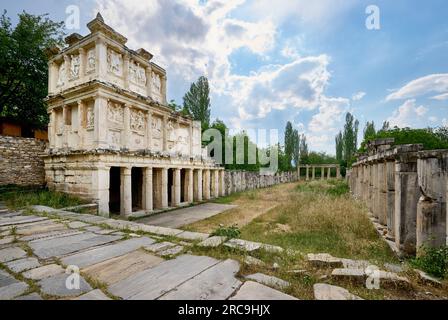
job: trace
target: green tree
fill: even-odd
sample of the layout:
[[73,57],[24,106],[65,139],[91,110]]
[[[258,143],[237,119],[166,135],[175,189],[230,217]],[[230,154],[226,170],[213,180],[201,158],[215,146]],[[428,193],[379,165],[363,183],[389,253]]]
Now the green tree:
[[376,131],[374,122],[373,121],[371,122],[367,122],[364,131],[364,140],[368,140],[376,135]]
[[285,137],[284,141],[285,145],[284,152],[284,167],[285,171],[292,169],[292,163],[294,152],[294,131],[292,125],[290,121],[288,121],[286,125],[285,132]]
[[294,130],[293,135],[293,159],[295,167],[297,168],[300,160],[300,137],[298,131],[299,130]]
[[300,138],[300,145],[299,149],[300,159],[300,164],[306,164],[308,160],[309,152],[307,140],[306,136],[303,133],[302,136]]
[[63,23],[54,22],[45,15],[33,15],[23,12],[19,15],[18,24],[13,28],[10,18],[6,16],[5,10],[0,19],[0,116],[11,118],[35,128],[44,128],[48,122],[48,117],[44,100],[48,93],[48,58],[45,53],[46,49],[56,46],[61,46],[63,42]]
[[201,121],[202,127],[202,131],[204,131],[210,127],[210,121],[211,105],[209,96],[210,92],[208,80],[206,77],[201,76],[196,83],[191,84],[190,90],[185,95],[183,98],[183,102],[184,110],[189,112],[192,116],[195,121]]
[[351,113],[347,113],[346,118],[346,122],[344,127],[343,140],[344,153],[343,157],[349,166],[351,165],[354,159],[355,152],[357,151],[357,138],[359,127],[359,122],[354,117]]
[[336,158],[338,162],[342,161],[343,160],[344,150],[344,141],[342,132],[340,131],[338,135],[337,135],[335,139],[336,149]]

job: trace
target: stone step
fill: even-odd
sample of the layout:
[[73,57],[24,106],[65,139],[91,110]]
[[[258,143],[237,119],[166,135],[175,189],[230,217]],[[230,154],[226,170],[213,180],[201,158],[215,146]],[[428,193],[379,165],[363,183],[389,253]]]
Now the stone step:
[[269,276],[261,273],[257,273],[255,274],[249,275],[244,278],[251,280],[252,280],[265,285],[276,288],[281,289],[285,289],[289,287],[290,283],[288,282],[273,276]]
[[387,287],[399,286],[404,287],[410,287],[410,283],[408,279],[401,277],[395,273],[372,269],[371,272],[367,272],[367,270],[363,269],[335,269],[332,273],[332,278],[339,280],[344,280],[353,281],[361,284],[365,284],[368,278],[374,280],[377,278],[382,288]]

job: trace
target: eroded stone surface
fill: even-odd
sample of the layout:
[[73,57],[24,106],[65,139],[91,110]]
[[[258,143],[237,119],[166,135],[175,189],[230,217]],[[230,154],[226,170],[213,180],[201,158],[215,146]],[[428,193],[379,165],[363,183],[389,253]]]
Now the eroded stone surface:
[[322,253],[318,254],[308,254],[307,256],[307,260],[313,265],[317,267],[323,267],[340,268],[344,266],[342,260],[342,259],[334,257],[332,255],[325,253]]
[[33,269],[23,273],[23,276],[29,279],[34,280],[41,280],[59,274],[64,273],[65,271],[62,267],[56,264],[50,264],[52,265],[48,265]]
[[0,239],[0,246],[10,244],[15,241],[13,240],[16,239],[12,236],[8,236],[10,237],[6,237],[2,239]]
[[230,297],[241,284],[239,280],[235,278],[235,274],[239,271],[239,262],[232,260],[228,260],[221,262],[191,279],[160,298],[162,300],[225,300]]
[[222,243],[226,241],[226,237],[214,236],[213,236],[199,243],[199,246],[206,247],[217,247],[221,245]]
[[232,239],[227,242],[223,245],[233,248],[250,252],[260,249],[262,245],[261,243],[253,242],[240,239]]
[[40,267],[40,265],[39,261],[35,258],[26,258],[17,260],[7,263],[6,265],[9,269],[15,273],[21,273],[21,272]]
[[342,279],[354,280],[355,281],[364,282],[366,278],[366,274],[364,269],[334,269],[331,274],[333,278]]
[[250,275],[246,276],[247,279],[252,280],[257,282],[271,287],[275,287],[280,289],[284,289],[290,286],[290,283],[288,282],[273,276],[270,276],[260,273]]
[[314,295],[316,300],[340,300],[338,301],[345,300],[364,300],[359,297],[350,293],[349,291],[343,288],[336,286],[325,284],[315,284],[313,288],[314,290]]
[[20,296],[14,299],[14,300],[31,301],[38,301],[43,300],[41,296],[40,295],[36,293],[34,293],[24,296]]
[[184,247],[179,245],[180,246],[176,246],[172,248],[171,248],[161,251],[158,252],[159,255],[167,257],[176,255],[180,253],[184,250]]
[[44,279],[39,282],[42,292],[48,295],[62,297],[75,297],[88,292],[92,290],[91,286],[80,276],[79,278],[80,282],[80,286],[79,289],[75,289],[71,290],[67,288],[66,283],[67,280],[70,275],[66,274],[61,274]]
[[246,281],[238,291],[235,296],[232,297],[228,300],[235,300],[239,301],[246,300],[298,300],[298,299],[289,295],[283,293],[279,291],[263,285],[256,282]]
[[162,258],[149,254],[141,250],[138,250],[122,256],[108,260],[86,268],[81,270],[86,274],[108,285],[114,284],[140,272],[156,266],[164,261]]
[[0,263],[3,263],[23,258],[27,256],[27,254],[25,251],[18,247],[9,247],[0,250]]
[[78,297],[76,300],[89,301],[100,301],[111,300],[111,298],[110,298],[100,290],[98,289],[96,289]]
[[176,244],[168,242],[158,242],[160,243],[155,243],[151,245],[150,245],[143,248],[151,252],[156,252],[163,251],[176,246]]
[[246,256],[244,261],[247,265],[264,266],[265,264],[264,262],[259,259],[255,258],[251,256]]
[[432,276],[431,276],[425,272],[420,270],[415,270],[419,275],[422,282],[438,287],[442,286],[442,282],[438,279]]
[[68,227],[74,229],[84,228],[90,226],[90,225],[83,222],[77,221],[73,221],[68,224]]
[[0,300],[9,300],[21,295],[27,290],[29,286],[25,283],[16,281],[18,282],[16,282],[7,286],[1,287],[0,288]]
[[202,241],[208,238],[211,235],[203,233],[191,232],[185,231],[175,236],[178,238],[186,240],[194,240],[192,241],[198,240]]
[[139,238],[132,239],[109,245],[93,249],[72,255],[66,257],[61,260],[64,265],[75,265],[82,268],[102,262],[106,260],[120,256],[135,250],[139,248],[153,244],[155,240],[145,237]]

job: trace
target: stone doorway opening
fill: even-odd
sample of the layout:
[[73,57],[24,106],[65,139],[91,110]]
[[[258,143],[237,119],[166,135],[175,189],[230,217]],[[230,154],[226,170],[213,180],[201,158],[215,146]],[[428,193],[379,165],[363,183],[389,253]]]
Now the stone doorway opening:
[[168,169],[168,205],[169,207],[173,207],[173,200],[175,197],[174,192],[174,169]]
[[132,174],[131,172],[132,178],[132,211],[134,212],[143,210],[143,194],[142,190],[143,188],[143,172],[142,168],[132,168]]
[[113,167],[110,169],[109,176],[109,180],[110,184],[109,191],[109,212],[112,214],[120,214],[121,204],[121,168],[119,167]]
[[163,208],[162,197],[162,169],[158,168],[153,168],[153,193],[154,209],[161,209]]
[[188,171],[184,169],[181,169],[181,191],[180,195],[181,197],[180,201],[181,203],[185,203],[188,202],[187,195],[188,195],[188,191],[186,182],[188,181]]

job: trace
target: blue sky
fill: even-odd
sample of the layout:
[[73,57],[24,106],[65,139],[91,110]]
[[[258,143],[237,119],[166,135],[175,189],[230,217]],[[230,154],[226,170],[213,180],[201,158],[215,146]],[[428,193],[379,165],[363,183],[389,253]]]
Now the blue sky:
[[[180,103],[191,82],[204,74],[209,77],[212,88],[212,117],[224,120],[229,127],[243,129],[279,129],[282,134],[286,121],[290,120],[299,131],[307,135],[312,150],[334,153],[334,136],[343,127],[345,112],[350,111],[360,120],[362,129],[366,121],[374,121],[379,127],[385,119],[398,126],[422,127],[448,125],[448,21],[446,14],[448,7],[446,0],[368,0],[280,0],[276,1],[260,0],[78,0],[0,1],[11,17],[24,10],[33,13],[49,13],[52,19],[65,21],[67,5],[77,5],[80,9],[80,29],[66,31],[87,34],[85,24],[92,19],[96,11],[100,11],[108,24],[129,38],[128,45],[134,49],[144,47],[155,55],[155,61],[165,67],[168,73],[168,97]],[[368,30],[364,24],[368,16],[365,12],[368,5],[376,5],[380,11],[380,30]]]

